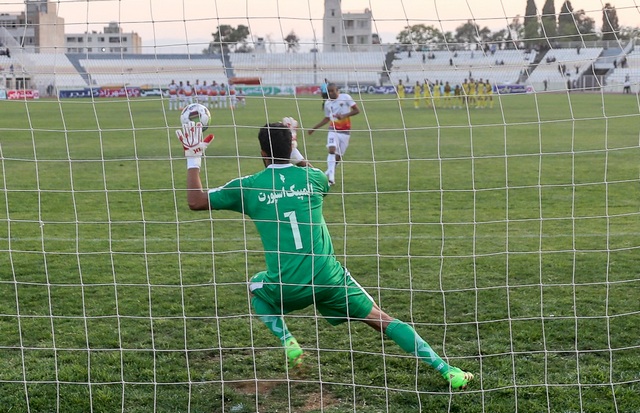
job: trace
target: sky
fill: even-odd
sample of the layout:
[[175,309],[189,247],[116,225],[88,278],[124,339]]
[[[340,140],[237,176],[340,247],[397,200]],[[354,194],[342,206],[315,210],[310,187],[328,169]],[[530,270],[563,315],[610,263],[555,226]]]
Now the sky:
[[[218,25],[227,24],[234,26],[243,24],[249,27],[253,38],[263,37],[270,41],[272,51],[284,51],[283,38],[293,30],[300,40],[300,51],[307,51],[313,47],[314,39],[321,43],[324,0],[51,0],[58,8],[58,13],[65,21],[65,33],[101,32],[110,21],[118,22],[124,32],[136,32],[142,38],[144,53],[200,53],[212,39]],[[456,27],[471,19],[482,27],[488,26],[492,31],[503,29],[517,15],[524,15],[526,0],[342,0],[343,12],[361,12],[367,8],[372,11],[374,22],[374,32],[379,33],[383,43],[394,43],[396,35],[406,26],[421,23],[435,26],[444,31],[455,31]],[[574,10],[582,9],[595,20],[598,30],[602,22],[602,7],[609,2],[616,8],[620,24],[624,26],[640,26],[640,0],[572,0]],[[24,10],[24,0],[0,0],[0,12],[18,12]],[[556,14],[560,11],[563,0],[555,0]],[[545,0],[536,0],[536,5],[540,12]]]

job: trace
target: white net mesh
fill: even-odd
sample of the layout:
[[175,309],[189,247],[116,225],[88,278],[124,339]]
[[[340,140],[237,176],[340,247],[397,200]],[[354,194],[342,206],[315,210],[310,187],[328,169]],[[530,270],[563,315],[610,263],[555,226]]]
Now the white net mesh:
[[[265,411],[640,412],[638,365],[640,205],[639,57],[631,25],[639,10],[633,2],[615,5],[616,24],[609,4],[574,5],[575,10],[535,8],[533,19],[523,18],[526,2],[465,2],[369,1],[339,2],[249,1],[239,4],[198,1],[28,2],[29,24],[18,24],[23,2],[3,3],[0,64],[5,88],[0,89],[0,172],[0,410],[35,412],[179,411],[250,412]],[[197,101],[211,109],[210,130],[217,136],[207,151],[201,174],[205,188],[212,188],[263,169],[256,137],[260,126],[290,116],[299,121],[298,149],[316,168],[327,168],[326,128],[308,133],[324,116],[320,86],[325,78],[352,96],[361,113],[353,117],[350,145],[336,169],[336,183],[325,200],[324,213],[338,258],[384,310],[412,326],[446,362],[476,374],[465,392],[452,392],[439,374],[385,336],[356,321],[333,328],[311,307],[284,317],[306,354],[303,368],[287,373],[283,348],[253,312],[246,281],[264,268],[264,248],[250,218],[229,211],[195,212],[187,207],[183,151],[175,136],[182,106]],[[609,31],[602,22],[603,7],[614,28]]]

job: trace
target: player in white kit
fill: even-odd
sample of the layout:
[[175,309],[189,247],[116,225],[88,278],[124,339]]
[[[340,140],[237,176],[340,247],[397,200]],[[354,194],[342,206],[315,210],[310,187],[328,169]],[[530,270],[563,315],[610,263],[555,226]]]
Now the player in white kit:
[[175,82],[175,80],[172,80],[170,84],[169,84],[167,88],[169,95],[169,110],[178,110],[179,108],[178,95],[179,86]]
[[315,130],[320,128],[329,123],[329,127],[327,139],[328,156],[327,157],[327,169],[325,172],[332,186],[335,182],[335,170],[337,165],[345,154],[349,144],[351,128],[351,117],[360,113],[358,106],[350,95],[345,93],[340,93],[336,84],[330,83],[328,87],[328,93],[329,99],[325,100],[324,108],[325,116],[321,121],[308,131],[310,136]]

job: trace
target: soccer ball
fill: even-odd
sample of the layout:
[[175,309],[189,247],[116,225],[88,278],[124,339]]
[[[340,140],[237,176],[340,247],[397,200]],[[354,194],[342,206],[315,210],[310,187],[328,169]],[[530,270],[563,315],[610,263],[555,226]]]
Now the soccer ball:
[[196,103],[192,103],[185,107],[181,113],[180,118],[181,124],[185,124],[191,121],[196,122],[202,123],[203,127],[203,131],[207,129],[211,116],[209,109],[205,106],[201,104]]

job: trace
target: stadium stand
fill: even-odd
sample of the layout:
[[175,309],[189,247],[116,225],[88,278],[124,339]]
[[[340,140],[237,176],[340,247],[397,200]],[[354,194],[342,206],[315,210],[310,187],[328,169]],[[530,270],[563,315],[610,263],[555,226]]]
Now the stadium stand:
[[594,62],[600,55],[603,49],[601,48],[581,48],[579,52],[577,48],[564,48],[562,49],[553,49],[548,51],[542,60],[529,74],[527,82],[530,85],[537,91],[544,91],[544,81],[547,81],[547,91],[567,90],[567,82],[576,79],[581,76],[592,66]]
[[[199,81],[227,83],[231,76],[260,78],[263,84],[288,86],[320,84],[325,78],[340,85],[351,84],[376,85],[381,83],[387,55],[381,50],[377,52],[299,53],[234,53],[226,56],[214,55],[179,55],[173,54],[151,55],[66,54],[17,52],[11,56],[0,55],[0,72],[5,78],[11,76],[11,66],[15,75],[24,75],[42,93],[49,84],[57,88],[84,88],[90,86],[114,86],[165,87],[172,81]],[[615,54],[598,47],[572,48],[553,48],[536,59],[536,51],[526,52],[522,50],[467,51],[399,52],[391,61],[389,80],[395,85],[400,79],[409,87],[417,81],[447,81],[454,85],[470,78],[488,80],[494,84],[507,84],[524,83],[537,91],[547,90],[567,90],[567,83],[591,75],[593,67],[603,73],[605,91],[622,92],[626,81],[630,82],[635,93],[640,89],[640,51],[616,49]]]
[[623,65],[619,65],[607,76],[605,84],[605,90],[608,92],[623,92],[625,83],[628,79],[632,93],[636,93],[640,92],[640,51],[635,51],[635,50],[624,57],[626,57],[626,63]]
[[332,82],[340,84],[352,84],[356,83],[367,84],[378,84],[385,60],[385,55],[381,52],[339,52],[337,53],[322,53],[317,55],[317,67],[321,79],[326,78]]
[[13,73],[21,73],[23,68],[19,61],[12,57],[8,57],[4,55],[0,55],[0,75],[7,77],[12,75],[11,71],[12,71],[11,67],[13,66]]
[[308,85],[319,84],[325,77],[331,82],[342,84],[378,84],[384,61],[384,54],[380,52],[341,52],[336,53],[279,53],[259,54],[236,53],[230,55],[230,64],[236,77],[260,77],[263,84],[276,85]]
[[493,53],[488,52],[464,50],[466,51],[451,51],[413,52],[410,57],[408,52],[397,53],[392,65],[390,78],[395,85],[401,78],[408,86],[418,81],[422,82],[426,79],[432,81],[439,80],[448,81],[452,84],[460,84],[466,79],[472,78],[477,79],[489,79],[494,83],[517,83],[522,73],[536,57],[535,51],[527,52],[520,50],[497,50]]
[[82,55],[74,57],[86,75],[91,85],[104,86],[122,86],[126,85],[146,87],[166,87],[172,80],[179,81],[190,81],[193,85],[196,80],[211,82],[226,83],[227,78],[224,66],[219,56],[200,55],[195,56],[183,55],[139,55],[123,57],[119,56],[97,55]]
[[280,85],[313,84],[314,80],[314,56],[310,53],[235,53],[229,55],[229,64],[232,69],[235,76],[240,77],[259,77],[263,84]]
[[39,89],[51,84],[58,88],[65,87],[86,87],[87,83],[85,81],[66,55],[61,53],[20,53],[20,56],[24,70],[31,77],[32,81]]

